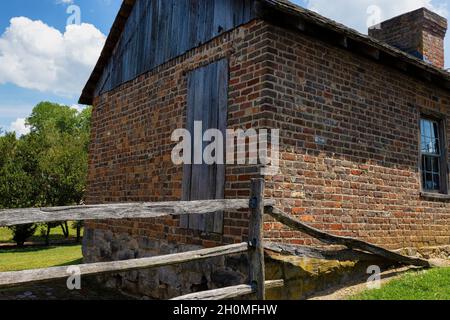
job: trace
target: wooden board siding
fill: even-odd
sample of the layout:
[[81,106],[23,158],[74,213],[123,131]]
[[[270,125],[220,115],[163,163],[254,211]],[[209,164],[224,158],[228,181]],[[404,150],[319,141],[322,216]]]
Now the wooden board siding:
[[[225,138],[226,133],[227,119],[228,85],[228,62],[225,58],[219,61],[193,71],[188,74],[188,101],[187,122],[186,127],[192,135],[192,146],[194,149],[194,121],[202,121],[202,136],[207,129],[219,129]],[[208,165],[203,162],[202,164],[185,165],[184,169],[183,184],[183,200],[189,201],[196,200],[224,199],[225,169],[224,164]],[[223,212],[216,212],[215,214],[205,215],[198,215],[190,217],[182,217],[181,221],[182,227],[212,233],[222,233],[223,229]],[[203,142],[202,151],[210,143]],[[195,153],[192,157],[194,163]],[[225,155],[225,147],[223,151]]]
[[221,34],[249,21],[254,17],[252,0],[137,0],[118,43],[96,87],[95,95],[99,95],[135,78],[139,75],[148,71],[208,41]]

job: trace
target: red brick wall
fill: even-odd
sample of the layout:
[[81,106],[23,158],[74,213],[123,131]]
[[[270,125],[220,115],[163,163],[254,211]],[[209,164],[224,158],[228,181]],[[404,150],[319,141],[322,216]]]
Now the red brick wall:
[[[92,126],[92,141],[90,152],[87,203],[129,202],[140,201],[181,201],[183,166],[175,166],[171,160],[171,152],[176,143],[170,141],[172,132],[177,129],[186,128],[187,88],[187,72],[225,57],[229,59],[230,68],[228,128],[257,128],[262,125],[263,114],[259,112],[263,78],[267,71],[266,47],[267,39],[265,35],[267,26],[261,22],[253,21],[202,46],[118,88],[95,99]],[[225,216],[223,235],[208,235],[179,228],[179,218],[127,221],[101,221],[87,224],[88,229],[110,229],[117,233],[126,233],[138,236],[145,236],[151,239],[207,246],[214,246],[221,243],[241,242],[246,239],[248,220],[248,212],[227,212]],[[249,197],[250,178],[258,172],[257,168],[246,166],[228,166],[226,172],[226,186],[225,193],[228,198]]]
[[423,45],[422,52],[425,59],[429,61],[436,66],[440,68],[445,68],[445,55],[444,48],[445,44],[444,42],[445,36],[438,35],[428,32],[424,32],[423,37]]
[[[420,110],[430,110],[447,115],[450,101],[448,93],[389,68],[306,36],[254,21],[214,40],[96,99],[94,111],[87,203],[181,200],[182,167],[173,165],[170,156],[175,143],[169,140],[174,129],[184,128],[186,116],[187,72],[208,63],[225,57],[229,58],[230,72],[228,128],[281,128],[282,150],[281,173],[267,179],[267,196],[277,199],[279,207],[316,227],[336,234],[356,237],[390,247],[427,246],[450,243],[450,203],[421,199],[418,172],[419,149],[418,125]],[[128,221],[110,221],[88,222],[87,229],[101,229],[164,241],[209,246],[246,240],[249,212],[227,212],[225,216],[223,235],[208,235],[179,228],[179,219],[174,218]],[[250,166],[228,166],[226,174],[226,198],[248,198],[250,178],[256,176],[258,168]],[[272,240],[311,245],[311,239],[269,220],[266,224],[266,237]]]
[[[422,111],[437,112],[447,116],[450,109],[450,94],[431,85],[418,81],[390,68],[300,34],[273,27],[269,33],[270,47],[271,74],[266,85],[270,89],[271,97],[265,101],[263,108],[271,111],[269,126],[281,129],[282,156],[281,173],[268,179],[267,196],[274,197],[285,211],[318,228],[339,235],[356,237],[390,247],[428,246],[450,244],[450,202],[440,200],[428,201],[420,196],[420,180],[418,171],[419,155],[419,118]],[[266,237],[275,240],[281,240],[310,245],[311,240],[287,229],[276,223],[266,223]]]

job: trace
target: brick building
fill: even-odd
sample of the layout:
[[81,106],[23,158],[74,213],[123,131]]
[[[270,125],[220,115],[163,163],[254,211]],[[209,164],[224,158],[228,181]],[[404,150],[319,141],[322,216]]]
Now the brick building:
[[[249,197],[250,178],[260,176],[260,165],[182,166],[172,163],[171,153],[176,143],[170,139],[175,129],[192,128],[194,121],[208,122],[208,128],[280,129],[280,172],[273,176],[266,176],[266,195],[277,200],[278,207],[319,229],[339,235],[351,236],[390,248],[450,245],[450,202],[448,171],[447,117],[450,111],[450,73],[444,70],[444,39],[447,27],[445,19],[426,9],[419,9],[371,28],[368,37],[284,0],[125,0],[99,60],[80,99],[82,104],[93,104],[92,140],[86,203],[186,200]],[[178,217],[152,220],[88,222],[83,253],[88,262],[156,255],[247,240],[248,212],[227,212],[189,220]],[[217,260],[210,264],[205,263],[123,275],[110,279],[111,283],[130,291],[146,292],[149,296],[170,297],[196,290],[239,280],[230,275],[230,261]],[[264,236],[270,240],[306,245],[316,244],[313,240],[267,219]],[[182,283],[175,281],[181,273],[185,274]]]

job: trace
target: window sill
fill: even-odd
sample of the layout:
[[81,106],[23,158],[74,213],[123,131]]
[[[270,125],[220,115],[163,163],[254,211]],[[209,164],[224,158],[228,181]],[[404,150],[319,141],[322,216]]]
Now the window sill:
[[449,194],[445,194],[428,192],[421,192],[420,195],[422,198],[430,200],[437,200],[446,201],[450,201],[450,196]]

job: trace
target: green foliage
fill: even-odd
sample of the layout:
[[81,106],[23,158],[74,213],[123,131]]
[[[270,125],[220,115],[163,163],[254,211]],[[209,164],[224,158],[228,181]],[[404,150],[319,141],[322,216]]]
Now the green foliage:
[[16,242],[18,246],[23,246],[26,240],[34,234],[37,228],[37,226],[33,224],[28,224],[26,225],[22,225],[10,227],[11,230],[13,234],[13,238],[14,242]]
[[26,155],[24,155],[25,147],[18,139],[17,141],[15,134],[9,133],[0,138],[0,208],[15,208],[23,206],[30,206],[33,202],[33,178],[31,174],[25,170]]
[[[47,224],[40,224],[36,230],[33,236],[27,239],[27,241],[38,243],[42,243],[46,241],[47,228]],[[57,226],[59,227],[52,228],[49,237],[50,242],[54,241],[59,243],[64,241],[66,239],[61,227]],[[0,228],[0,244],[9,244],[13,243],[12,238],[13,236],[10,228],[3,227],[5,228]],[[78,229],[75,226],[75,222],[70,222],[69,225],[70,239],[72,240],[76,237]],[[80,237],[83,234],[81,229]]]
[[80,112],[70,107],[47,102],[42,102],[35,107],[27,122],[31,129],[30,133],[19,138],[13,133],[7,133],[0,137],[0,208],[40,207],[47,206],[59,206],[77,204],[81,202],[85,189],[87,170],[87,159],[90,131],[91,107]]

